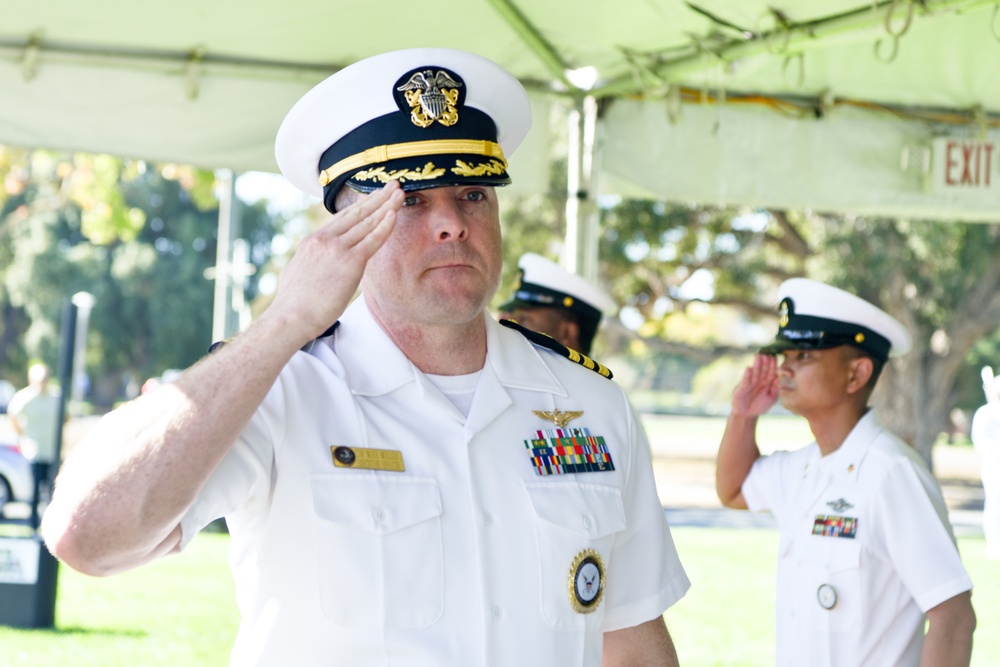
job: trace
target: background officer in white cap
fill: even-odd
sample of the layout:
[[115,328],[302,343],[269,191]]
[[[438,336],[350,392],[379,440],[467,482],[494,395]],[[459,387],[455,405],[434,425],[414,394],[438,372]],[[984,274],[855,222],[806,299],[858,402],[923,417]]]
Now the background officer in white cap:
[[554,262],[534,253],[524,253],[518,263],[520,274],[519,283],[510,299],[500,307],[502,317],[506,317],[531,330],[551,336],[565,346],[589,356],[603,314],[613,312],[617,306],[610,295],[581,276],[567,271]]
[[[736,390],[718,456],[717,492],[726,507],[772,512],[780,529],[777,595],[777,664],[782,666],[883,667],[887,665],[969,665],[975,619],[970,599],[971,581],[961,562],[939,487],[917,452],[886,430],[867,402],[886,359],[909,351],[912,339],[901,324],[874,305],[839,289],[807,279],[793,279],[781,284],[780,327],[776,340],[759,354]],[[769,410],[780,396],[783,407],[807,419],[816,442],[796,451],[761,456],[754,436],[758,416]]]
[[647,443],[622,391],[613,382],[495,322],[485,311],[499,284],[502,257],[496,186],[509,182],[506,159],[529,129],[530,109],[524,88],[502,68],[476,55],[444,49],[418,49],[385,54],[356,63],[319,84],[292,108],[278,132],[275,152],[282,171],[298,187],[322,197],[334,217],[303,242],[282,275],[275,300],[250,328],[174,380],[105,418],[66,464],[43,524],[45,538],[55,554],[73,567],[98,575],[121,571],[184,548],[201,528],[218,516],[226,516],[232,539],[232,563],[242,620],[231,663],[269,666],[676,665],[676,656],[661,615],[689,588],[656,495]]

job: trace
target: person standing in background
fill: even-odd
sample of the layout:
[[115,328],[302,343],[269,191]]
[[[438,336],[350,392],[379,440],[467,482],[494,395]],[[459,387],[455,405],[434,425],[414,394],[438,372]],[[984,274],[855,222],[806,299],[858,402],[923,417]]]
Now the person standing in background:
[[589,356],[603,314],[610,313],[616,309],[616,304],[610,295],[581,276],[569,272],[554,262],[534,253],[524,253],[518,263],[520,273],[519,284],[510,299],[500,307],[501,319],[510,319],[531,330],[548,335],[568,348]]
[[[773,514],[780,530],[776,610],[777,664],[782,667],[969,666],[976,618],[971,602],[972,582],[961,561],[938,483],[914,449],[887,430],[868,402],[888,358],[906,353],[913,345],[909,332],[889,314],[853,294],[812,280],[794,278],[780,286],[779,330],[775,341],[760,351],[733,394],[732,407],[718,453],[716,485],[723,506]],[[806,419],[816,440],[799,450],[761,455],[756,438],[757,420],[779,399],[787,410]]]
[[973,417],[970,433],[971,440],[980,457],[981,476],[984,492],[983,529],[987,553],[987,557],[993,560],[1000,560],[1000,378],[994,377],[991,368],[983,368],[983,386],[987,401],[984,405],[977,409]]
[[32,527],[38,527],[37,508],[42,488],[49,488],[52,465],[55,461],[57,444],[57,423],[59,419],[60,391],[50,385],[51,374],[48,366],[37,362],[28,369],[28,385],[14,394],[8,405],[8,415],[12,427],[19,437],[19,445],[23,454],[31,464],[33,478]]

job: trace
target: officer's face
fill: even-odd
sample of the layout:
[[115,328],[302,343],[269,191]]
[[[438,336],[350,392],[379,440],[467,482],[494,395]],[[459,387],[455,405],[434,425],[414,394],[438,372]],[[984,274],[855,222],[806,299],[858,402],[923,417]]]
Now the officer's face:
[[549,335],[565,346],[576,350],[580,350],[579,327],[562,313],[561,309],[550,307],[540,307],[538,308],[517,308],[509,313],[509,318],[514,320],[519,324],[531,330]]
[[452,186],[407,193],[394,230],[385,244],[368,262],[362,284],[367,299],[374,302],[380,312],[403,322],[437,324],[463,323],[479,316],[498,288],[502,262],[498,204],[493,188],[484,186]]
[[849,396],[847,388],[851,381],[854,355],[848,354],[843,346],[819,350],[787,350],[781,356],[781,362],[778,369],[779,394],[783,406],[791,412],[808,418],[812,414],[841,405]]

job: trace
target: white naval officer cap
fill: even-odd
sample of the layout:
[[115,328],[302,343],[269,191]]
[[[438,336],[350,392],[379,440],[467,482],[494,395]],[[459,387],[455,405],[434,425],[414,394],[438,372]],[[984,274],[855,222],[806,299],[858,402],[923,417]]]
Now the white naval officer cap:
[[407,191],[455,185],[508,185],[507,159],[521,143],[531,125],[530,105],[526,91],[517,79],[494,62],[472,53],[442,48],[416,48],[386,53],[361,60],[335,73],[306,93],[290,110],[276,134],[275,153],[280,171],[300,190],[323,199],[328,210],[335,211],[335,197],[344,184],[361,192],[375,191],[394,179]]
[[562,307],[598,324],[603,314],[613,313],[617,308],[617,304],[607,292],[591,283],[581,276],[567,271],[556,263],[535,253],[525,253],[518,261],[520,272],[519,284],[510,300],[501,306],[502,311],[511,311],[518,308]]
[[785,280],[779,287],[779,329],[775,341],[761,350],[764,354],[777,354],[790,349],[822,349],[846,345],[857,347],[883,362],[889,357],[901,356],[910,350],[912,343],[911,335],[901,323],[884,311],[867,301],[848,292],[817,281],[803,278]]

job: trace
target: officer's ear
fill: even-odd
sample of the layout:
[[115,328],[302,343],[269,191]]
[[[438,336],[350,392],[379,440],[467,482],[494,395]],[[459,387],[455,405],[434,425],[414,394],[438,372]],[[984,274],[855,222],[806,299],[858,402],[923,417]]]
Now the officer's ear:
[[557,329],[558,335],[553,336],[567,347],[578,351],[581,350],[580,328],[577,322],[570,318],[565,317],[560,319]]
[[871,378],[874,371],[874,363],[872,359],[866,355],[862,354],[858,354],[848,361],[848,370],[849,372],[847,390],[848,394],[853,394],[865,388]]

